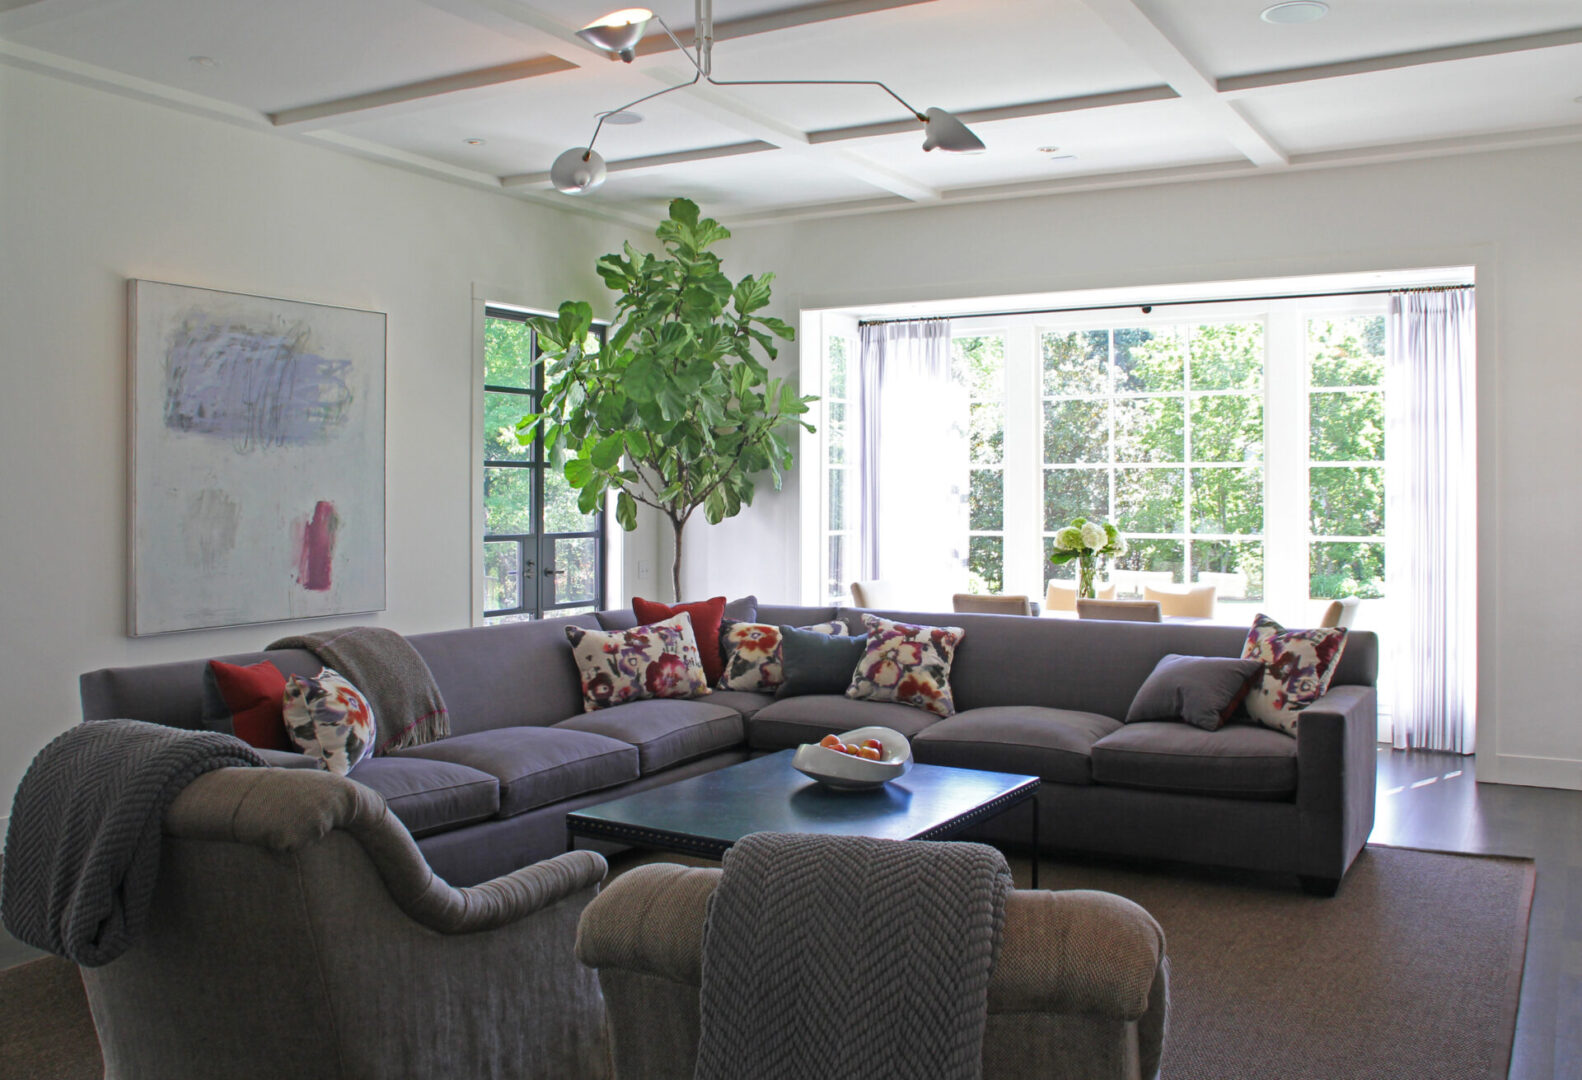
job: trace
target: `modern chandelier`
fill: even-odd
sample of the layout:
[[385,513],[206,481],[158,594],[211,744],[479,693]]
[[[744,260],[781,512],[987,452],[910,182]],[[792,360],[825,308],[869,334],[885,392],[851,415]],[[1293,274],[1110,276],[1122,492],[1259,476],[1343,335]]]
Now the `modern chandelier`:
[[717,86],[839,85],[879,87],[924,125],[925,135],[922,149],[962,153],[982,152],[985,144],[960,120],[943,109],[931,107],[920,113],[885,84],[876,80],[719,80],[712,77],[713,0],[696,0],[693,48],[684,47],[665,21],[646,8],[631,8],[613,12],[577,31],[580,38],[629,64],[635,57],[635,50],[649,21],[657,21],[678,50],[690,61],[696,72],[691,80],[644,96],[601,114],[587,146],[565,150],[554,162],[550,175],[555,190],[568,195],[586,195],[602,186],[608,173],[604,158],[593,149],[606,120],[648,100],[704,82]]

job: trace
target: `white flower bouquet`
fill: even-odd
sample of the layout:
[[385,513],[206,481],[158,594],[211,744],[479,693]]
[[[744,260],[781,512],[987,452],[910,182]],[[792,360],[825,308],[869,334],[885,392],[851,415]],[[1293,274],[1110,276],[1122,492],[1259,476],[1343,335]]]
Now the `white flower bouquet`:
[[1074,559],[1079,560],[1079,598],[1095,598],[1095,577],[1101,558],[1124,555],[1127,550],[1126,541],[1115,526],[1107,522],[1090,521],[1079,517],[1055,533],[1050,561],[1055,565],[1061,565]]

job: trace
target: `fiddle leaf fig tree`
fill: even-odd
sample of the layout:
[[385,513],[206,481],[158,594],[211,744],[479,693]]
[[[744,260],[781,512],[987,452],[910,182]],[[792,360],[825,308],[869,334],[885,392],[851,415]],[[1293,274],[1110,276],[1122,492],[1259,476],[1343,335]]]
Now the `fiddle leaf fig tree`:
[[683,528],[698,509],[712,525],[733,516],[752,502],[758,477],[767,470],[777,491],[794,456],[787,438],[796,425],[815,430],[802,418],[816,398],[799,396],[795,385],[770,376],[764,360],[777,357],[776,339],[793,340],[794,328],[779,319],[760,314],[769,304],[773,274],[744,277],[733,285],[710,247],[731,233],[687,199],[676,199],[656,233],[665,255],[643,253],[626,243],[623,253],[601,256],[596,269],[607,287],[618,293],[617,312],[601,349],[591,333],[592,307],[584,301],[562,303],[557,317],[532,319],[545,367],[539,411],[520,420],[518,439],[528,444],[540,430],[553,467],[562,468],[583,513],[593,513],[611,491],[616,493],[615,517],[624,529],[635,529],[639,502],[666,516],[674,532],[673,586],[679,600]]

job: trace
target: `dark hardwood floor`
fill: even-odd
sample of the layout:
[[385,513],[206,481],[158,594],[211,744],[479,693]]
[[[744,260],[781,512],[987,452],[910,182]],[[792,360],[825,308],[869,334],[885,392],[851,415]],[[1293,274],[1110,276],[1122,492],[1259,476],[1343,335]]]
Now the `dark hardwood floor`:
[[[1536,860],[1537,875],[1511,1080],[1582,1079],[1582,792],[1476,783],[1473,758],[1426,752],[1404,752],[1381,748],[1378,754],[1378,815],[1371,841],[1382,844],[1462,852],[1529,856]],[[41,955],[0,932],[0,968]]]

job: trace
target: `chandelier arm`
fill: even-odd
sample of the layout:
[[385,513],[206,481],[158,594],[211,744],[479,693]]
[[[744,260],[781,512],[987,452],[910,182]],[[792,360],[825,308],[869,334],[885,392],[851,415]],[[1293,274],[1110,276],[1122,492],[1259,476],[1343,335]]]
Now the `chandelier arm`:
[[[688,82],[664,88],[638,98],[615,109],[606,111],[601,114],[592,136],[584,149],[590,154],[602,128],[603,124],[609,116],[623,111],[644,102],[671,92],[692,86],[699,82],[702,77],[701,71]],[[586,161],[587,153],[583,156]]]
[[681,43],[667,23],[655,13],[652,20],[657,21],[676,47],[692,64],[701,77],[707,77],[708,73],[697,57],[694,57],[691,51]]
[[710,76],[706,76],[708,83],[718,86],[737,86],[814,85],[877,86],[898,102],[920,122],[927,123],[927,116],[917,110],[884,83],[876,80],[824,80],[820,79],[800,80],[718,80]]

